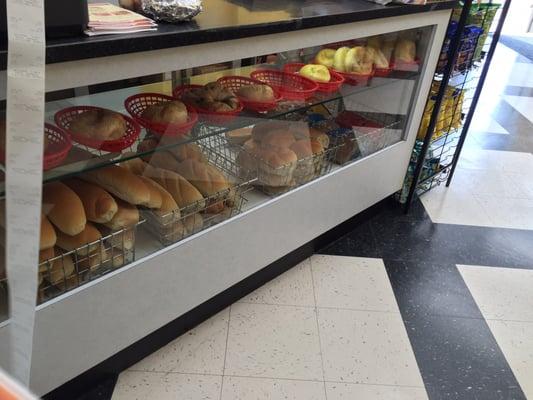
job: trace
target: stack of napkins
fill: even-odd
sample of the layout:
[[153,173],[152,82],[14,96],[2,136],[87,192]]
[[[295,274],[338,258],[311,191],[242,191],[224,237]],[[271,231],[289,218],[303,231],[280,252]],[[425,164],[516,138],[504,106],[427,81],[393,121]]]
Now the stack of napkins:
[[88,29],[84,32],[90,36],[110,34],[118,34],[131,33],[156,30],[158,25],[151,19],[126,9],[107,3],[88,3],[89,17]]

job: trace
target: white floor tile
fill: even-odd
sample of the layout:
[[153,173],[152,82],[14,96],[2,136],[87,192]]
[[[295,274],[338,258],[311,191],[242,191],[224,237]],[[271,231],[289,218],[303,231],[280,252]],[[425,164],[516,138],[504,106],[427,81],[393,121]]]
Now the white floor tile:
[[[507,103],[508,103],[514,108],[518,111],[526,118],[533,123],[533,97],[518,96],[508,95],[504,95],[503,97]],[[531,71],[530,74],[531,76]]]
[[509,133],[506,129],[502,127],[499,123],[492,118],[486,116],[486,112],[483,110],[477,109],[475,113],[468,131],[468,137],[470,134],[491,133],[500,134],[504,134],[508,135]]
[[240,303],[235,303],[231,309],[225,369],[226,375],[314,380],[323,380],[318,332],[316,318],[316,312],[314,308]]
[[121,372],[113,393],[112,400],[193,400],[218,400],[220,396],[222,376],[200,375],[194,375],[170,373],[161,373],[130,371]]
[[419,388],[377,385],[356,384],[334,383],[326,382],[327,400],[354,400],[358,399],[365,400],[427,400],[428,398],[424,388]]
[[393,291],[382,260],[372,258],[314,255],[311,259],[311,265],[317,303],[317,307],[345,308],[349,309],[399,312]]
[[468,148],[462,151],[458,164],[459,168],[474,169],[494,170],[506,172],[519,173],[533,170],[533,154],[529,153],[514,152],[510,151],[489,150]]
[[226,376],[224,379],[221,400],[320,400],[325,400],[324,382],[320,382],[255,378],[231,377]]
[[283,274],[261,287],[242,299],[241,302],[271,304],[281,305],[314,306],[314,301],[310,263],[309,258]]
[[529,321],[533,322],[533,270],[474,266],[457,265],[459,270],[483,315],[487,319],[498,319],[524,321]]
[[194,373],[217,374],[222,375],[223,371],[229,312],[229,308],[212,317],[198,326],[144,359],[130,368],[130,370],[141,371],[176,372]]
[[447,188],[443,185],[434,188],[430,191],[423,194],[420,198],[429,216],[434,223],[441,223],[480,226],[493,226],[492,221],[472,194],[467,186],[454,182],[451,186]]
[[471,193],[482,195],[490,195],[494,197],[523,198],[527,197],[526,192],[510,177],[510,173],[500,171],[486,170],[477,170],[457,168],[455,172],[453,180],[450,189],[455,191],[459,190],[466,189]]
[[521,190],[527,198],[533,199],[533,179],[531,171],[525,171],[521,173],[506,173],[510,178]]
[[529,399],[533,399],[533,323],[529,322],[517,322],[489,320],[488,325],[520,385],[525,395]]
[[397,313],[368,312],[349,310],[319,309],[318,314],[325,377],[326,381],[396,385],[424,387],[420,374],[401,316]]
[[533,230],[533,199],[497,198],[493,196],[481,195],[475,195],[476,198],[485,212],[488,214],[494,226],[505,228]]

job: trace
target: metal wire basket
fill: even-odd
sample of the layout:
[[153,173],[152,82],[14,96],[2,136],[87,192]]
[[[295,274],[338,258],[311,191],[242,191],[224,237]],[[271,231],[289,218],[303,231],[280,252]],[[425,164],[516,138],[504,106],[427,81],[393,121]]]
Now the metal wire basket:
[[135,225],[116,231],[106,233],[98,240],[84,245],[70,251],[63,252],[58,249],[59,254],[40,263],[38,267],[39,273],[39,286],[38,303],[40,304],[82,285],[87,282],[106,274],[135,260],[135,243],[137,227],[145,221],[141,220]]
[[[213,194],[195,203],[163,215],[148,209],[141,210],[143,215],[147,222],[146,227],[163,245],[168,245],[179,241],[202,230],[219,223],[240,213],[246,201],[244,194],[252,188],[251,184],[258,178],[252,171],[247,171],[243,176],[239,176],[239,169],[235,161],[235,149],[227,143],[223,135],[219,134],[197,139],[196,144],[200,146],[209,163],[213,165],[222,172],[230,184],[228,188]],[[201,135],[207,135],[212,128],[205,125],[200,128],[202,130]]]

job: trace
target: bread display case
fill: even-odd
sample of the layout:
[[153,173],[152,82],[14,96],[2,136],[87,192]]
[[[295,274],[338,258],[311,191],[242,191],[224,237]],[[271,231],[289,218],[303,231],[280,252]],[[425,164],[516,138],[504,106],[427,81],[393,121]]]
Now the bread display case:
[[[428,6],[384,7],[362,1],[340,2],[334,11],[316,8],[319,1],[302,8],[285,4],[286,13],[302,13],[297,19],[258,11],[257,20],[240,21],[238,16],[247,8],[231,1],[213,0],[191,26],[161,26],[158,32],[111,37],[47,42],[47,51],[42,202],[36,205],[42,214],[38,262],[32,267],[39,276],[29,385],[37,394],[44,395],[116,354],[332,228],[400,189],[454,1]],[[7,338],[11,323],[5,311],[0,328],[0,343]],[[0,281],[1,310],[7,310],[7,282]],[[215,4],[222,5],[224,21],[214,20]],[[5,364],[9,350],[0,344],[0,363]],[[0,182],[0,192],[5,198],[6,186]],[[8,51],[0,52],[0,66]]]

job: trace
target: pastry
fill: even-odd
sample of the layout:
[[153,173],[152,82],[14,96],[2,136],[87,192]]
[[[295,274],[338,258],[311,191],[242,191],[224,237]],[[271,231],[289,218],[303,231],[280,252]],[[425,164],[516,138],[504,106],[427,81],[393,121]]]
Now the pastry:
[[60,182],[53,182],[44,185],[42,197],[43,205],[43,210],[48,218],[58,230],[68,235],[76,235],[80,233],[84,230],[87,220],[82,201],[80,199],[74,191],[64,184]]
[[246,128],[242,128],[230,131],[226,131],[225,136],[227,140],[230,144],[237,145],[241,145],[251,138],[252,132],[252,128],[250,127],[244,127]]
[[101,245],[100,241],[101,235],[99,231],[92,223],[88,222],[83,231],[76,235],[68,235],[62,232],[57,232],[57,246],[67,251],[71,251],[76,250],[76,255],[85,256],[95,250]]
[[183,93],[181,97],[184,102],[192,104],[192,105],[209,111],[218,112],[228,112],[233,111],[239,108],[240,104],[237,97],[228,89],[216,82],[211,82],[202,87],[189,89]]
[[319,64],[323,65],[329,68],[333,67],[336,50],[332,49],[323,49],[319,51],[315,57],[315,61],[318,65]]
[[127,127],[126,121],[121,114],[110,110],[102,109],[94,109],[79,114],[73,118],[69,125],[68,129],[78,135],[92,139],[104,141],[109,140],[119,139],[126,133]]
[[331,76],[329,71],[327,67],[323,65],[315,64],[307,64],[300,69],[299,72],[300,75],[310,79],[317,82],[321,82],[325,83],[331,81]]
[[388,69],[389,67],[389,61],[385,56],[383,52],[379,49],[375,49],[374,62],[374,63],[377,68],[384,69]]
[[264,84],[251,84],[249,85],[245,85],[239,88],[235,93],[240,97],[246,100],[254,102],[269,102],[274,101],[275,97],[273,89],[269,86]]
[[341,47],[335,51],[334,57],[333,68],[338,71],[343,72],[348,72],[345,66],[345,62],[347,53],[349,52],[350,48],[346,47]]
[[394,52],[394,56],[395,60],[407,63],[413,63],[416,58],[416,45],[414,41],[407,39],[399,39],[396,44]]
[[99,186],[91,183],[76,179],[70,179],[65,181],[65,184],[77,194],[83,204],[87,220],[99,223],[104,223],[109,221],[113,217],[117,210],[117,204],[111,195]]
[[150,191],[141,179],[127,169],[116,165],[111,166],[87,172],[81,175],[81,179],[97,184],[115,196],[131,204],[145,204],[150,201]]
[[374,60],[374,56],[375,52],[373,48],[369,48],[362,46],[357,46],[349,50],[346,54],[344,66],[346,72],[348,72],[366,75],[371,74]]
[[188,114],[186,106],[180,101],[177,100],[173,101],[164,101],[148,106],[142,113],[141,117],[154,123],[163,124],[183,124],[187,122]]

